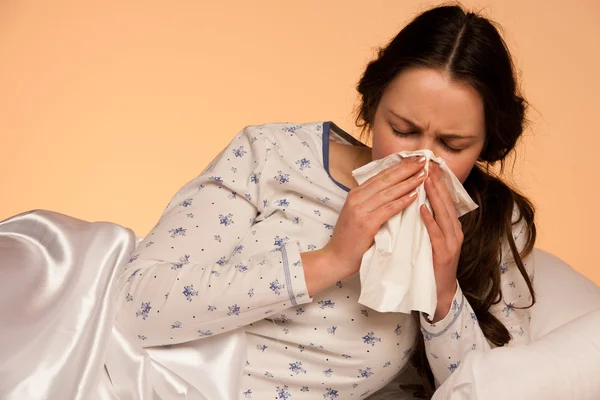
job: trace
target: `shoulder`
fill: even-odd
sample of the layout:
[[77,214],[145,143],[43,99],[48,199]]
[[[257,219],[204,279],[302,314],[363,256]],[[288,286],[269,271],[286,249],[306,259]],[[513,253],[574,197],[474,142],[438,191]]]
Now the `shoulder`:
[[515,243],[520,254],[525,249],[527,244],[532,238],[534,227],[528,223],[528,219],[525,214],[532,210],[521,210],[521,209],[516,202],[513,205],[513,209],[511,221],[512,227],[512,236]]
[[259,125],[249,125],[244,128],[242,132],[245,132],[263,136],[273,140],[286,141],[294,141],[294,138],[312,138],[316,137],[320,139],[322,138],[323,128],[326,122],[322,121],[318,122],[299,123],[285,122],[267,123]]
[[525,218],[521,210],[515,202],[513,205],[512,219],[511,217],[513,240],[514,238],[515,242],[528,238],[528,231],[529,227]]
[[308,123],[271,123],[259,125],[251,125],[244,128],[251,140],[255,140],[261,137],[265,139],[266,150],[271,158],[274,154],[278,154],[286,158],[303,155],[307,157],[320,159],[320,156],[323,149],[324,136],[329,136],[324,133],[327,122],[310,122]]
[[[522,211],[516,203],[513,205],[512,224],[512,236],[519,256],[530,278],[533,276],[534,268],[532,252],[525,252],[531,239],[535,240],[534,234],[535,228],[528,223],[523,210]],[[503,275],[508,272],[507,276],[516,274],[519,275],[521,274],[516,265],[516,262],[506,236],[502,242],[502,259],[500,271]]]
[[323,139],[323,129],[325,122],[314,122],[301,124],[287,123],[269,123],[257,125],[248,125],[242,128],[230,141],[226,147],[220,152],[233,151],[238,158],[249,152],[267,155],[272,150],[279,150],[284,149],[292,151],[300,148],[297,146],[303,146],[315,151],[322,147]]

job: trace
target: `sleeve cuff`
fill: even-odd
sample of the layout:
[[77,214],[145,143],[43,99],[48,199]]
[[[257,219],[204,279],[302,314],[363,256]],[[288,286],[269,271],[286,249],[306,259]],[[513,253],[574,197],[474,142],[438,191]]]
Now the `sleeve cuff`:
[[451,328],[459,317],[465,305],[465,299],[459,284],[457,283],[457,289],[454,296],[448,313],[443,319],[435,323],[431,323],[422,312],[420,314],[421,330],[424,335],[429,338],[436,337],[443,335],[447,330]]
[[300,255],[299,243],[296,240],[295,242],[283,244],[280,248],[285,279],[285,284],[292,306],[294,306],[311,302],[313,300],[309,296],[304,274],[302,261]]

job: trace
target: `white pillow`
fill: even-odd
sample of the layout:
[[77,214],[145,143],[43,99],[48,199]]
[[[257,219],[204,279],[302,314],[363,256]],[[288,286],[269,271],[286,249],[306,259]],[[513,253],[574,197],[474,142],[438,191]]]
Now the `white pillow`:
[[494,349],[486,353],[469,353],[461,366],[435,393],[433,400],[449,399],[456,400],[478,399],[493,400],[533,400],[537,399],[594,400],[600,399],[600,337],[600,308],[558,328],[526,346],[515,348],[503,347]]
[[567,264],[558,258],[542,250],[534,249],[534,256],[535,269],[534,286],[537,295],[536,302],[531,311],[532,315],[530,330],[531,339],[534,340],[559,327],[583,315],[600,308],[600,288],[594,283],[583,275],[575,271]]
[[536,305],[532,308],[531,331],[532,342],[526,346],[515,348],[503,347],[494,349],[486,353],[474,352],[468,354],[462,364],[436,392],[432,400],[450,399],[455,400],[479,399],[492,400],[509,399],[513,400],[558,399],[599,400],[600,393],[600,288],[557,258],[545,252],[535,249],[535,279],[534,284],[538,297]]

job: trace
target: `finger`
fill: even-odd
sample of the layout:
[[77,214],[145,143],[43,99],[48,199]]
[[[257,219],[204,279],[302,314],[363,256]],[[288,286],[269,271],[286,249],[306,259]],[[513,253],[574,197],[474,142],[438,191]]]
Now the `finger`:
[[437,188],[431,176],[425,181],[425,187],[429,201],[430,201],[433,211],[433,216],[436,222],[439,226],[444,236],[451,237],[455,236],[454,224],[450,217],[446,208],[440,196]]
[[420,206],[420,212],[428,233],[434,251],[439,251],[439,249],[443,249],[445,246],[445,239],[443,234],[441,230],[433,216],[425,204]]
[[431,164],[430,171],[430,175],[437,189],[439,194],[442,199],[447,210],[449,215],[453,217],[458,218],[454,204],[452,198],[443,178],[442,172],[437,164],[433,163],[435,164]]
[[371,212],[379,208],[392,201],[394,201],[413,192],[424,181],[426,174],[424,170],[422,169],[409,178],[390,187],[386,188],[367,199],[364,203],[364,211]]
[[370,213],[369,217],[370,216],[377,225],[379,227],[385,222],[395,215],[402,211],[417,199],[417,191],[415,190],[395,200],[388,202]]
[[398,183],[406,180],[420,170],[424,165],[424,157],[420,158],[421,162],[417,157],[412,157],[407,159],[403,159],[396,164],[381,171],[364,182],[353,190],[357,193],[354,194],[355,200],[360,204],[383,190]]
[[453,223],[454,228],[457,235],[462,232],[462,225],[460,221],[453,201],[447,186],[444,180],[441,170],[437,164],[432,164],[433,168],[430,168],[430,175],[434,182],[439,195],[440,196]]
[[358,186],[363,188],[369,186],[374,181],[389,173],[394,173],[392,172],[405,166],[403,164],[404,159],[401,159],[399,162],[388,167],[383,169],[376,174],[370,177],[361,184]]

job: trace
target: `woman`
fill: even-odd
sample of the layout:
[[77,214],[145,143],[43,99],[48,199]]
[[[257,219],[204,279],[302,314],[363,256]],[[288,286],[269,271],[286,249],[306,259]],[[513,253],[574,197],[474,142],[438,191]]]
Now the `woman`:
[[[429,394],[455,370],[468,352],[489,350],[490,346],[517,345],[528,342],[528,307],[533,303],[532,266],[522,260],[532,250],[535,240],[534,209],[528,200],[489,172],[488,165],[506,160],[523,131],[525,102],[518,94],[509,52],[494,26],[487,19],[452,5],[425,11],[406,26],[368,65],[358,85],[361,101],[356,124],[373,137],[371,149],[329,122],[251,126],[240,132],[200,175],[178,190],[154,229],[139,246],[120,281],[118,320],[139,338],[144,347],[185,342],[243,327],[249,342],[240,398],[364,398],[391,382],[412,358]],[[381,225],[414,201],[413,192],[423,183],[434,211],[420,210],[431,239],[438,299],[434,316],[376,312],[358,304],[360,262]],[[459,219],[437,168],[424,175],[423,161],[415,158],[396,164],[358,186],[350,173],[354,169],[398,151],[428,149],[441,156],[480,207]]]

